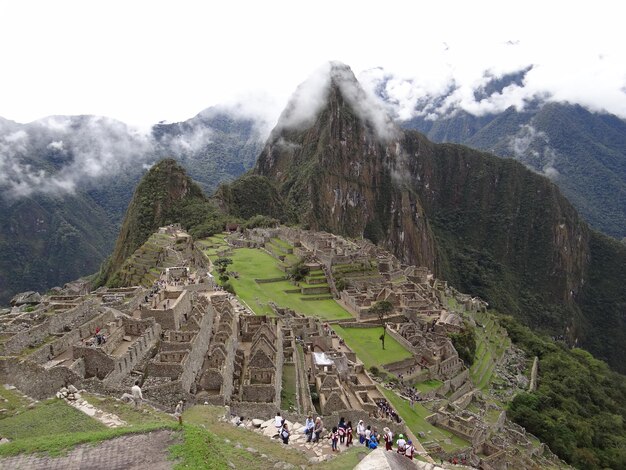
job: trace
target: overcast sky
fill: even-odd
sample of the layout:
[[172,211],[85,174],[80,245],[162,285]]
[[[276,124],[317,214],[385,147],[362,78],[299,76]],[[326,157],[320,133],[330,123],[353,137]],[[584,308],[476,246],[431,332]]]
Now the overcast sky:
[[[554,99],[578,102],[592,109],[605,109],[626,118],[626,49],[621,1],[528,1],[358,1],[169,1],[0,1],[1,72],[0,77],[0,116],[25,123],[51,114],[99,114],[144,127],[161,120],[176,121],[187,119],[213,104],[243,100],[250,109],[272,118],[277,116],[295,87],[326,60],[339,60],[351,66],[357,76],[376,76],[369,70],[379,66],[394,76],[391,91],[405,116],[420,95],[442,92],[453,79],[457,85],[456,101],[476,113],[519,102],[537,92],[549,92]],[[485,70],[496,76],[533,64],[524,86],[484,103],[474,103],[470,91],[484,80]]]

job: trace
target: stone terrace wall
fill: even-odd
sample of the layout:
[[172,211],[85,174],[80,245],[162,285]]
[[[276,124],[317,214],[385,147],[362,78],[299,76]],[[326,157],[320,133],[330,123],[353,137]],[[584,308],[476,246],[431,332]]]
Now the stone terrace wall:
[[100,313],[96,308],[95,301],[89,300],[68,311],[62,312],[55,314],[43,323],[13,336],[4,343],[2,354],[7,355],[17,355],[25,348],[31,345],[36,345],[41,343],[51,334],[70,330],[84,323]]
[[40,365],[29,361],[18,362],[13,358],[0,359],[0,380],[4,383],[8,383],[15,386],[24,393],[36,399],[44,399],[52,396],[61,388],[69,384],[80,385],[81,377],[75,373],[68,369],[63,367],[59,368],[46,369]]
[[123,356],[116,359],[114,370],[104,379],[108,382],[116,382],[120,380],[131,372],[135,365],[139,363],[147,354],[157,342],[160,338],[161,328],[158,323],[154,323],[149,327],[145,328],[143,333],[132,345]]

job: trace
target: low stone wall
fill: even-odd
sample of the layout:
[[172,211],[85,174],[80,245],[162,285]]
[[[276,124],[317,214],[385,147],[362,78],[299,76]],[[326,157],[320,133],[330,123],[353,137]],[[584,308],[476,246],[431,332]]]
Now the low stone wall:
[[392,329],[388,328],[387,333],[391,336],[399,343],[413,354],[417,354],[417,351],[415,347],[405,338],[396,331]]
[[18,362],[15,358],[0,359],[0,380],[4,383],[12,384],[27,395],[40,400],[53,396],[59,389],[70,384],[79,386],[82,378],[66,367],[46,369],[42,366],[29,361]]
[[409,368],[413,366],[417,363],[414,357],[413,357],[402,360],[391,363],[385,364],[381,366],[390,372],[395,372],[395,371]]

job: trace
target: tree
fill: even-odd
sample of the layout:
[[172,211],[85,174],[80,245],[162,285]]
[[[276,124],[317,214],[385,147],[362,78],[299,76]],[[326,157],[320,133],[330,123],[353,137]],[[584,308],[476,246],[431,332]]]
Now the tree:
[[393,311],[393,305],[390,301],[382,300],[377,302],[370,308],[370,312],[374,313],[377,315],[382,327],[383,327],[383,332],[379,339],[381,340],[382,344],[383,351],[385,348],[384,344],[386,331],[386,325],[385,318],[389,313]]
[[220,274],[224,274],[226,270],[227,266],[233,263],[232,259],[224,257],[219,257],[214,263],[214,264],[217,268],[217,269]]

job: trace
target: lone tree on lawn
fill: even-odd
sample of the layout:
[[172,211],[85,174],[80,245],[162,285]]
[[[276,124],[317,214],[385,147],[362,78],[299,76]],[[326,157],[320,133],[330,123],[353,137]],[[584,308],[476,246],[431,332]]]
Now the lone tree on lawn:
[[382,327],[383,327],[383,332],[379,339],[381,340],[382,344],[383,351],[385,348],[384,344],[386,331],[386,325],[385,318],[388,314],[392,312],[393,308],[393,304],[389,301],[385,300],[383,300],[376,302],[373,307],[371,307],[370,311],[376,314],[378,317]]

